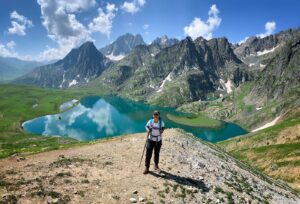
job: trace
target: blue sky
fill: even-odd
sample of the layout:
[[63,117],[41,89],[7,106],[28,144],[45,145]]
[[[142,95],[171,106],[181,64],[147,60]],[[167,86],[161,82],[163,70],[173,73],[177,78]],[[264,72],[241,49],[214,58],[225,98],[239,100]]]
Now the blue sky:
[[88,40],[93,40],[98,49],[111,42],[121,35],[128,32],[135,34],[140,33],[144,39],[148,43],[158,36],[166,35],[182,39],[188,35],[194,38],[201,36],[208,38],[226,36],[230,42],[239,42],[248,36],[259,35],[264,36],[290,28],[296,28],[300,26],[300,0],[197,0],[81,0],[74,0],[70,1],[56,0],[1,0],[0,15],[0,56],[12,56],[26,59],[43,60],[50,60],[63,57],[71,48],[75,47]]

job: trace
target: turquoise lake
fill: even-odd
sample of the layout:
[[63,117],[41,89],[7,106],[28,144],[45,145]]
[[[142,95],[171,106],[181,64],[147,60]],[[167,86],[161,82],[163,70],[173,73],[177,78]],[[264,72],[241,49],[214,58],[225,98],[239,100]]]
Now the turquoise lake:
[[196,136],[210,142],[216,142],[247,133],[245,130],[237,125],[230,123],[226,123],[219,129],[214,129],[191,127],[175,123],[169,120],[166,116],[167,113],[178,114],[175,109],[152,106],[142,103],[129,100],[114,96],[107,96],[103,97],[95,96],[90,96],[81,99],[79,104],[64,112],[57,114],[40,117],[23,123],[23,128],[28,132],[36,134],[52,136],[63,136],[85,141],[114,136],[140,132],[145,132],[145,125],[151,117],[153,109],[159,109],[167,128],[181,128],[188,132],[190,132]]

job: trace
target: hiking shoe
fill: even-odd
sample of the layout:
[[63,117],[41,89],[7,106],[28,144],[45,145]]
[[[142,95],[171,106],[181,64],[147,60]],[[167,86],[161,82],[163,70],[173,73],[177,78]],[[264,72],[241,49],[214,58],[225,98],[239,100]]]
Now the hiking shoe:
[[149,173],[149,169],[148,168],[144,168],[146,169],[143,171],[143,174],[148,174]]

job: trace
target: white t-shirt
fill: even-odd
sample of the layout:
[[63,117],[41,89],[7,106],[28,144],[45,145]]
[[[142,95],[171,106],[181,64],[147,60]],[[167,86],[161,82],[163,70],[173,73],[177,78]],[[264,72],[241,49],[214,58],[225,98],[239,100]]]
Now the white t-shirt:
[[[146,130],[149,131],[151,127],[152,129],[152,130],[148,138],[152,140],[153,141],[161,141],[162,138],[160,132],[159,125],[159,121],[156,123],[153,121],[152,125],[151,122],[153,119],[151,119],[147,122],[146,126]],[[165,125],[163,121],[161,119],[161,128],[165,127]]]

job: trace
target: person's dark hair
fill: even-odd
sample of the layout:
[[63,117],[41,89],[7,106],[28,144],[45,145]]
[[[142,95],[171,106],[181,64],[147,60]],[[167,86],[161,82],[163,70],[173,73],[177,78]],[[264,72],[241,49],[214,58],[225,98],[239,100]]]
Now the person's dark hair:
[[160,115],[160,112],[156,110],[154,112],[153,110],[153,115]]

